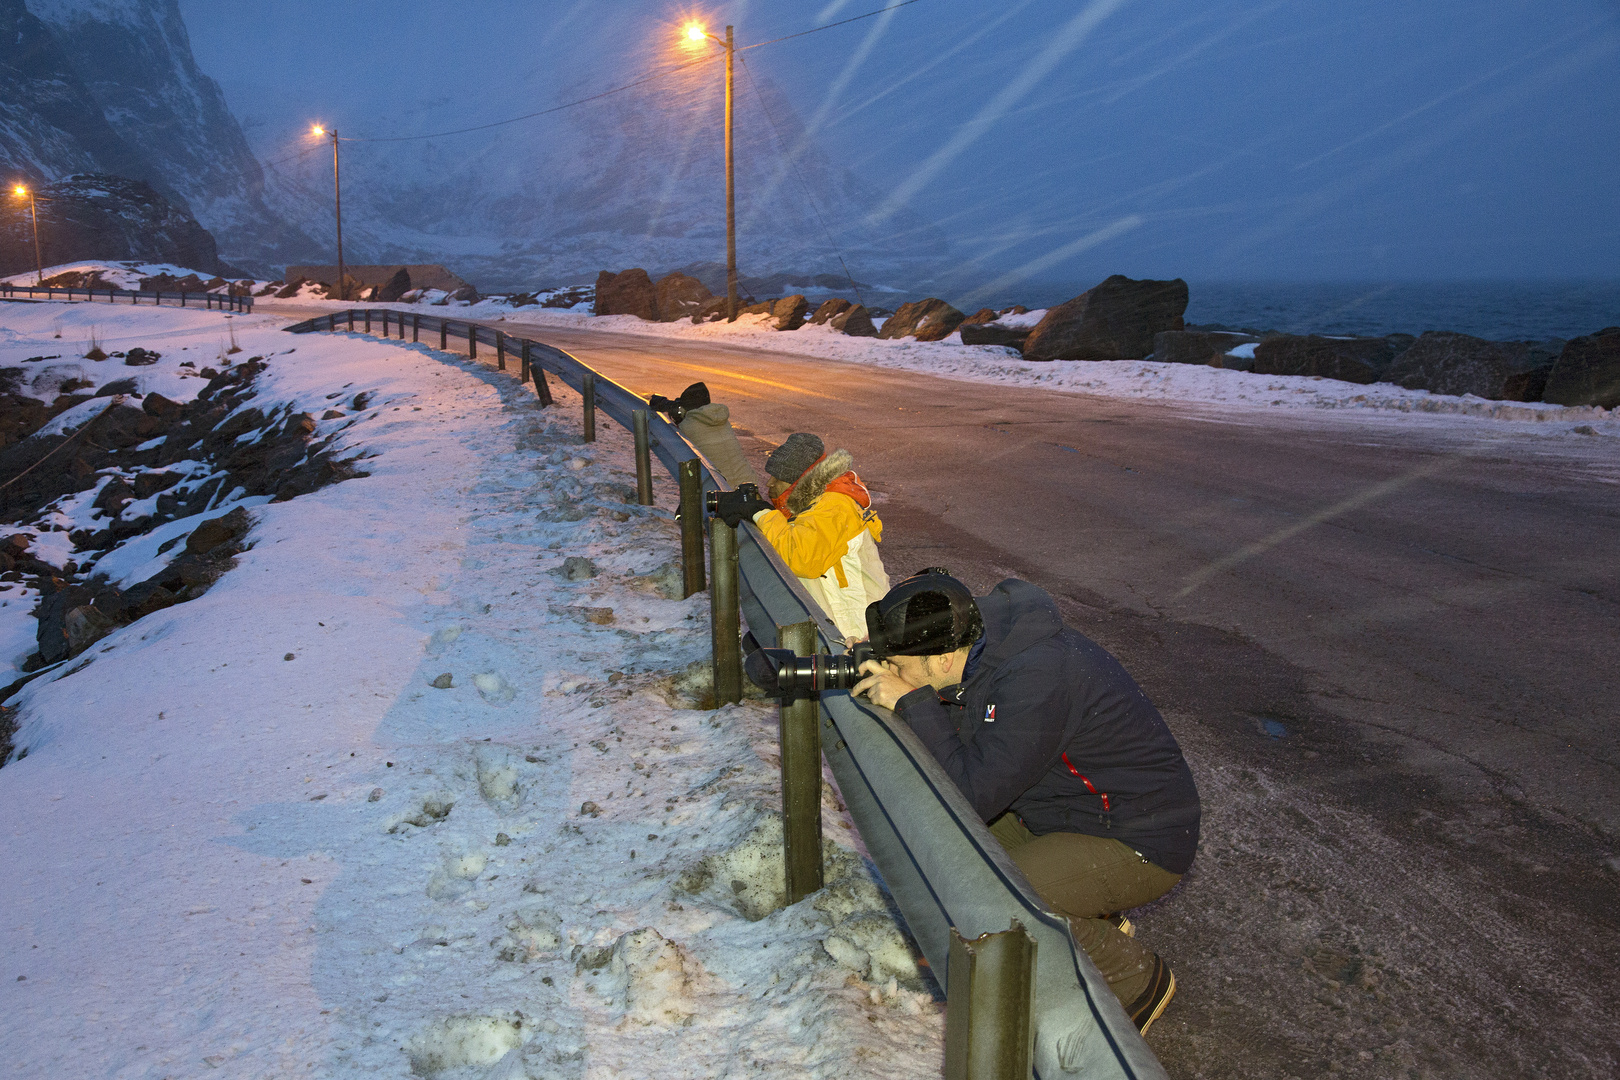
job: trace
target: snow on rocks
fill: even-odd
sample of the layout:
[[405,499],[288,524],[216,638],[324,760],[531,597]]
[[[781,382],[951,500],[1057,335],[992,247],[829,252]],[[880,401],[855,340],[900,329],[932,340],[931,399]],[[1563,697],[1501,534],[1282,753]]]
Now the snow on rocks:
[[[783,907],[775,709],[754,700],[707,712],[708,599],[663,587],[679,544],[668,478],[656,480],[657,509],[634,505],[629,434],[601,424],[597,444],[580,445],[577,397],[560,387],[549,411],[506,374],[420,346],[343,334],[279,335],[274,317],[237,319],[243,348],[276,354],[260,378],[276,398],[314,416],[330,401],[368,395],[365,415],[317,423],[345,453],[365,453],[368,475],[253,510],[252,545],[206,595],[112,631],[73,673],[48,672],[16,696],[22,756],[0,770],[9,864],[0,879],[0,985],[7,986],[7,1064],[21,1075],[416,1075],[441,1078],[552,1076],[937,1076],[943,1008],[893,917],[832,786],[824,787],[829,887]],[[198,332],[188,311],[143,308],[144,338],[166,355]],[[589,560],[595,575],[556,574],[570,557]],[[611,608],[611,622],[578,616]]]

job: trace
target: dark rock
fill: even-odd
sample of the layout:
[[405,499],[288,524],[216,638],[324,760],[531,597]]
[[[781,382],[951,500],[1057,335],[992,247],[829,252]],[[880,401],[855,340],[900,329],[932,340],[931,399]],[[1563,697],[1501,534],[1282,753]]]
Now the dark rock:
[[479,303],[480,295],[472,284],[464,284],[449,295],[449,300],[471,303]]
[[413,288],[409,271],[402,265],[387,281],[378,287],[376,301],[389,303],[398,302],[408,292]]
[[119,478],[115,476],[106,483],[91,505],[110,517],[118,517],[131,500],[135,497],[135,490]]
[[147,366],[156,364],[161,357],[160,353],[139,347],[128,350],[123,363],[127,366]]
[[453,677],[451,672],[445,672],[435,677],[430,683],[433,688],[444,689],[448,689],[453,687]]
[[983,308],[963,320],[962,326],[987,324],[995,321],[1000,317],[1000,313],[993,309],[987,308]]
[[160,471],[158,472],[144,472],[135,477],[133,488],[134,497],[139,500],[145,500],[174,486],[183,478],[181,473]]
[[132,377],[108,382],[95,391],[94,397],[108,397],[122,395],[131,395],[137,393],[138,383],[136,379]]
[[66,640],[68,657],[76,655],[119,627],[120,623],[106,612],[91,603],[70,609],[63,618],[63,633]]
[[130,447],[145,441],[162,432],[164,425],[140,408],[127,404],[114,404],[90,422],[90,435],[98,443],[116,448]]
[[173,605],[177,599],[173,593],[155,581],[147,581],[135,585],[124,592],[122,597],[126,616],[133,621],[153,612]]
[[801,294],[796,294],[777,301],[772,310],[772,315],[775,320],[775,328],[779,331],[793,331],[803,326],[808,308],[807,299]]
[[740,309],[740,314],[762,314],[769,315],[773,314],[775,304],[776,300],[769,300],[767,301],[750,304]]
[[554,293],[542,302],[541,306],[549,308],[570,308],[587,301],[592,301],[594,297],[594,288],[590,286],[578,286]]
[[[79,585],[65,585],[42,594],[36,613],[38,625],[36,638],[43,667],[67,659],[71,654],[65,620],[71,611],[93,601],[94,593],[90,588]],[[42,588],[50,584],[53,579],[45,578],[42,582]]]
[[250,431],[264,426],[266,421],[264,414],[257,408],[249,408],[233,414],[215,429],[215,434],[220,441],[230,441]]
[[32,434],[45,424],[53,414],[51,408],[36,399],[13,394],[0,394],[0,447],[9,446]]
[[816,325],[826,324],[834,317],[848,310],[853,306],[850,301],[840,298],[830,298],[822,302],[808,321]]
[[286,283],[275,295],[279,299],[288,299],[296,297],[308,279],[298,276]]
[[991,345],[1004,346],[1022,350],[1031,332],[1030,328],[1015,328],[992,325],[965,323],[959,328],[963,345]]
[[1077,298],[1049,309],[1025,342],[1025,357],[1034,360],[1115,360],[1147,357],[1153,350],[1154,336],[1159,332],[1181,330],[1184,326],[1183,315],[1188,302],[1188,288],[1184,280],[1135,280],[1115,274]]
[[596,577],[599,571],[593,561],[589,558],[576,556],[568,556],[561,565],[552,572],[567,581],[580,581]]
[[698,309],[692,313],[691,319],[694,324],[721,320],[727,317],[729,300],[726,296],[714,297],[700,305]]
[[142,401],[142,409],[149,415],[162,422],[168,423],[178,419],[184,411],[184,407],[178,403],[158,393],[150,392],[145,395]]
[[1158,362],[1197,364],[1210,364],[1239,345],[1259,341],[1257,337],[1240,333],[1220,332],[1164,331],[1154,335],[1151,359]]
[[1566,342],[1548,377],[1543,400],[1562,405],[1592,405],[1610,409],[1620,407],[1620,327],[1608,327],[1592,335],[1573,338]]
[[329,409],[323,412],[321,419],[324,420],[343,419],[346,415],[339,410]]
[[226,543],[245,535],[252,523],[245,508],[237,507],[226,514],[200,523],[187,539],[185,549],[188,554],[205,554]]
[[657,290],[646,271],[640,268],[631,268],[616,274],[604,271],[599,274],[595,291],[595,314],[599,316],[621,314],[634,315],[648,321],[658,321]]
[[913,335],[917,341],[939,341],[954,332],[965,318],[964,314],[942,300],[931,298],[903,304],[899,310],[885,322],[877,336],[883,339],[895,339]]
[[1354,383],[1369,384],[1384,378],[1396,354],[1395,345],[1383,338],[1345,338],[1310,336],[1280,335],[1261,341],[1255,351],[1254,373],[1271,375],[1319,376]]
[[677,271],[667,274],[656,283],[654,303],[659,317],[662,321],[673,321],[693,315],[708,301],[714,298],[702,282]]
[[1528,342],[1496,342],[1458,333],[1430,331],[1413,340],[1391,366],[1385,378],[1406,388],[1455,395],[1471,394],[1494,400],[1539,400],[1522,395],[1544,387],[1555,357],[1548,351]]
[[878,332],[867,309],[861,305],[856,305],[830,318],[829,325],[832,329],[850,336],[865,337],[878,337]]

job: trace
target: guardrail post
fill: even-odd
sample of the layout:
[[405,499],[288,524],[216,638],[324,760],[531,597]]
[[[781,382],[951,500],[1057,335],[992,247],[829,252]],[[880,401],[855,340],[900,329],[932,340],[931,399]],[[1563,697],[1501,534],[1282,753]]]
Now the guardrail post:
[[639,506],[653,506],[652,481],[650,459],[650,441],[647,409],[632,410],[632,422],[637,480],[637,498]]
[[496,361],[497,370],[502,371],[506,371],[504,335],[502,331],[496,330],[495,335]]
[[389,335],[390,314],[387,308],[382,310],[382,329],[381,336],[386,339]]
[[711,623],[714,683],[716,707],[740,701],[742,692],[738,555],[736,530],[717,517],[710,517],[709,523]]
[[348,325],[348,331],[353,332],[354,328],[354,308],[349,308],[347,313]]
[[467,334],[468,346],[468,357],[474,360],[477,356],[477,329],[476,325],[469,322],[465,324]]
[[531,342],[527,339],[521,339],[522,343],[520,349],[520,383],[527,383],[530,378],[530,356]]
[[180,306],[183,308],[187,306],[187,297],[188,295],[183,289],[180,294],[181,301]]
[[420,313],[412,313],[412,342],[416,344],[419,340],[420,318]]
[[704,512],[700,465],[696,459],[680,462],[679,470],[680,502],[677,517],[681,526],[683,578],[683,599],[702,591],[706,586],[703,562],[703,522]]
[[371,320],[372,312],[369,308],[364,311],[364,331],[367,335],[371,333]]
[[582,384],[583,410],[583,442],[595,442],[595,376],[593,372],[587,372],[583,375]]
[[945,1080],[1026,1080],[1031,1075],[1033,1042],[1032,1012],[1036,943],[1016,919],[1007,931],[985,934],[969,942],[952,926],[947,978]]
[[447,321],[441,317],[439,321],[440,323],[440,340],[439,347],[440,351],[447,351],[447,345],[448,325]]
[[542,366],[531,361],[530,372],[534,381],[540,405],[545,408],[551,406],[554,402],[545,371]]
[[[820,696],[811,696],[780,708],[779,739],[787,903],[792,904],[821,889],[824,883],[822,858]],[[801,655],[812,655],[817,649],[815,623],[809,620],[777,629],[777,646]]]

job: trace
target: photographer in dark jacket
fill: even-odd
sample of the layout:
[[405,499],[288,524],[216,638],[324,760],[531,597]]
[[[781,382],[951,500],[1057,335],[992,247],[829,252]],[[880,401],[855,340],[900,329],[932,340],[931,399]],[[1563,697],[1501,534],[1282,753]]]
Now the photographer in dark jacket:
[[1175,990],[1175,978],[1163,960],[1130,937],[1130,923],[1118,914],[1163,896],[1191,865],[1199,838],[1200,804],[1191,773],[1171,732],[1146,696],[1109,652],[1063,624],[1051,596],[1032,584],[1011,578],[978,599],[945,572],[931,569],[901,582],[867,611],[874,641],[885,639],[887,659],[862,666],[870,675],[852,690],[902,717],[943,766],[1045,902],[1069,918],[1073,933],[1143,1032],[1163,1011]]

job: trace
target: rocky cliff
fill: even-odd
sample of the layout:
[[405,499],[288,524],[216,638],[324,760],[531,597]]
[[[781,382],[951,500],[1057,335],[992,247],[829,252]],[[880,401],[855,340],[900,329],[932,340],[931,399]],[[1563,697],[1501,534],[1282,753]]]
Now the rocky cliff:
[[218,238],[226,260],[267,277],[287,263],[325,255],[324,249],[265,205],[262,173],[216,83],[197,68],[176,0],[0,0],[0,171],[39,183],[83,172],[114,174],[146,183],[179,208],[193,215]]

